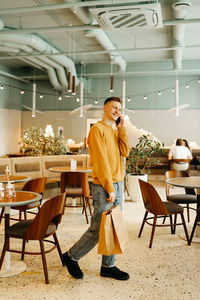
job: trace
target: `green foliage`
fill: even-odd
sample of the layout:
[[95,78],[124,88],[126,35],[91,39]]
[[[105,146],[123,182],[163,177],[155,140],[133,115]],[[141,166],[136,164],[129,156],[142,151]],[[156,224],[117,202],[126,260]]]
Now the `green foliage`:
[[127,159],[127,173],[133,173],[138,175],[145,174],[149,174],[151,173],[150,168],[157,165],[159,161],[156,157],[152,157],[152,156],[155,152],[160,153],[158,152],[163,152],[163,148],[162,150],[160,142],[150,139],[148,135],[144,135],[139,138],[139,142],[136,146],[131,148],[129,155]]
[[20,146],[20,151],[26,153],[27,153],[33,156],[48,155],[57,155],[64,154],[68,151],[68,147],[67,142],[64,138],[63,136],[50,137],[46,137],[43,129],[34,127],[27,128],[29,129],[24,130],[22,140],[19,144]]

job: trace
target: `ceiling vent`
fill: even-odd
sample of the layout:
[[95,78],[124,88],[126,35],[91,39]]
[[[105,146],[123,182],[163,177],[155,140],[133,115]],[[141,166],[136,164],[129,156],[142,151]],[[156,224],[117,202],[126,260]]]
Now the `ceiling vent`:
[[146,4],[127,6],[122,6],[99,8],[90,9],[91,12],[96,20],[103,29],[113,29],[117,30],[122,29],[147,28],[155,28],[162,27],[162,17],[160,3],[154,4]]

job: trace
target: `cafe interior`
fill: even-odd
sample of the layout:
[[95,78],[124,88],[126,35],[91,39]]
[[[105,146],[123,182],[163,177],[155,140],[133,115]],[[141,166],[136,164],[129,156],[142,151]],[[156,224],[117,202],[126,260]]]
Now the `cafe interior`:
[[[198,223],[200,219],[200,80],[200,2],[196,0],[83,0],[9,0],[0,2],[0,211],[0,282],[1,288],[0,299],[99,299],[196,300],[200,299],[199,276],[200,235]],[[123,216],[126,227],[126,246],[124,251],[117,256],[116,265],[131,275],[128,281],[100,277],[101,257],[96,246],[80,260],[79,264],[84,274],[83,279],[77,280],[70,275],[62,262],[62,256],[81,236],[88,229],[93,210],[91,190],[92,178],[92,168],[86,140],[91,126],[102,119],[104,100],[112,96],[122,98],[122,112],[133,153],[139,142],[149,139],[153,150],[144,157],[140,157],[139,165],[143,170],[146,158],[151,164],[143,177],[132,176],[129,167],[130,158],[124,161],[124,187]],[[169,149],[175,145],[177,138],[187,139],[191,154],[187,170],[173,174],[173,162],[168,160]],[[40,248],[41,240],[39,236],[43,228],[56,218],[49,238],[59,247],[46,255]],[[67,189],[68,176],[73,177],[75,171],[87,187],[79,186],[79,192],[70,193]],[[29,233],[20,231],[19,224],[29,226]],[[53,242],[44,244],[46,250],[51,250]],[[26,253],[12,252],[11,249],[17,249]],[[30,223],[32,218],[37,218],[37,222]],[[25,252],[34,252],[30,256]]]

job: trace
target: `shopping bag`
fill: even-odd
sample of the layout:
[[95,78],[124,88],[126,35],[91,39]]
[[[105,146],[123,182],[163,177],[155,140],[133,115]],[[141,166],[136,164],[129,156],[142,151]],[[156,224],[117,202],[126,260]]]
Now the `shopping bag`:
[[126,239],[126,227],[121,210],[120,206],[118,205],[102,213],[99,234],[98,253],[101,254],[109,256],[110,255],[115,254],[119,254],[123,253],[125,249]]

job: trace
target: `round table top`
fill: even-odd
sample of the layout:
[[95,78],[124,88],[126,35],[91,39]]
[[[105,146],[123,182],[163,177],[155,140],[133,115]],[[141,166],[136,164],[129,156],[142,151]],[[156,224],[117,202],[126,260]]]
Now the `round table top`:
[[73,172],[79,172],[88,173],[93,171],[88,167],[84,166],[78,166],[75,168],[71,168],[71,166],[62,166],[58,167],[55,167],[49,168],[50,171],[58,173]]
[[0,182],[4,183],[8,183],[8,181],[12,182],[13,183],[25,182],[30,180],[31,178],[30,176],[26,176],[14,175],[9,175],[9,179],[7,175],[0,175]]
[[34,192],[22,191],[17,191],[16,193],[16,197],[8,198],[0,198],[0,207],[11,206],[18,206],[25,205],[39,200],[43,197],[39,194]]
[[199,189],[200,187],[200,176],[195,176],[191,177],[181,177],[171,178],[171,179],[166,181],[167,184],[168,182],[168,184],[180,187],[189,188],[195,188]]

